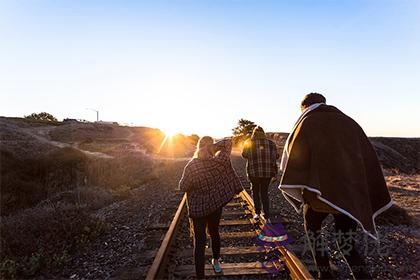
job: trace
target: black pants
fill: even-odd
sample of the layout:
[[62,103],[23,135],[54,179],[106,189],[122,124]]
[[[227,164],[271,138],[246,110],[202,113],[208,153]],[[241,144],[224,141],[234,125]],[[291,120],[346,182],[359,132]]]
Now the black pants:
[[205,258],[206,232],[206,224],[211,238],[211,245],[214,259],[220,259],[220,245],[219,224],[222,212],[222,207],[209,215],[205,217],[196,218],[192,218],[193,222],[194,232],[194,254],[196,273],[197,278],[204,278]]
[[253,198],[255,206],[255,210],[257,214],[260,214],[261,210],[261,202],[262,202],[264,213],[264,217],[269,219],[270,215],[269,203],[268,192],[268,188],[270,184],[271,180],[271,178],[256,177],[250,177],[250,180],[252,184],[252,190]]
[[[340,213],[341,214],[334,214],[336,238],[338,247],[350,266],[356,279],[371,279],[363,260],[355,248],[355,238],[357,223],[352,219],[345,215]],[[323,240],[320,234],[322,221],[330,214],[315,211],[306,204],[304,210],[304,215],[305,229],[309,239],[317,266],[320,273],[319,277],[328,279],[332,277],[331,274],[327,252],[326,240]]]

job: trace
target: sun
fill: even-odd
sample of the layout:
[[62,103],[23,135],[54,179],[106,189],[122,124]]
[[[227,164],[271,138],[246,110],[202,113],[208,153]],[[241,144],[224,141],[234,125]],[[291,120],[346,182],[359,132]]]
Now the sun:
[[177,134],[179,134],[179,131],[175,130],[177,129],[171,128],[167,128],[163,130],[164,133],[167,138],[171,138]]
[[162,149],[165,145],[169,145],[169,147],[172,147],[173,143],[173,137],[181,132],[178,131],[180,130],[176,130],[172,128],[166,128],[161,130],[164,134],[165,136],[161,143],[159,148],[158,153],[160,153]]

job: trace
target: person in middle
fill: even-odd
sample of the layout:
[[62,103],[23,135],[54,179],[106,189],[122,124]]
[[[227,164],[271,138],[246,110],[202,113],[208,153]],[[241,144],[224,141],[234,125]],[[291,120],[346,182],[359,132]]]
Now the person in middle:
[[247,159],[247,169],[248,177],[252,185],[252,193],[254,201],[256,214],[255,214],[254,219],[259,219],[261,211],[261,201],[264,211],[264,217],[267,223],[271,223],[270,216],[270,207],[268,195],[268,189],[272,178],[276,176],[278,169],[277,164],[277,160],[279,157],[277,150],[276,145],[273,141],[268,139],[262,127],[256,126],[252,133],[251,139],[246,141],[242,152],[242,157]]
[[222,269],[219,261],[220,255],[220,246],[219,223],[221,218],[223,206],[227,204],[234,196],[243,190],[240,180],[233,168],[231,162],[230,157],[232,149],[232,139],[226,138],[214,144],[213,137],[205,136],[199,140],[194,157],[189,161],[185,168],[181,179],[179,183],[179,189],[187,193],[187,202],[189,214],[192,221],[194,232],[194,254],[196,273],[197,278],[201,279],[205,277],[205,262],[206,228],[207,228],[211,238],[211,245],[213,253],[212,264],[216,273],[221,273]]

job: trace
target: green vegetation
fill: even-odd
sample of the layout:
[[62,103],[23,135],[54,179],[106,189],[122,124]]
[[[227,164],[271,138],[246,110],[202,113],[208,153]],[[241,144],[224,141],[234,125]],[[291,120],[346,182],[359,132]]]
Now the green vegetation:
[[233,136],[235,137],[235,142],[238,143],[245,140],[251,136],[253,130],[256,126],[256,124],[252,121],[241,118],[238,122],[238,125],[232,129]]
[[29,115],[24,117],[25,119],[41,121],[50,122],[58,122],[58,120],[51,114],[46,112],[42,112],[40,113],[33,113]]
[[235,136],[240,136],[238,137],[245,136],[250,136],[251,133],[252,135],[252,131],[256,126],[256,124],[252,121],[244,119],[241,118],[238,122],[238,124],[236,127],[232,129],[234,137]]

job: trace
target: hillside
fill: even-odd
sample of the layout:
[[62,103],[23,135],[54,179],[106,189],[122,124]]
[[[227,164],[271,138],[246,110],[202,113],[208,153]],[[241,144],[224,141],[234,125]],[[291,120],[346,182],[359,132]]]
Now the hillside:
[[[399,172],[407,174],[420,173],[420,138],[409,138],[387,137],[371,137],[369,138],[375,149],[380,162],[384,169],[395,172]],[[268,136],[275,141],[281,152],[288,136],[287,133],[267,133]]]
[[[148,227],[158,223],[167,223],[179,198],[174,189],[182,173],[183,167],[194,151],[198,137],[179,135],[168,139],[159,129],[88,123],[53,123],[35,122],[22,119],[0,117],[1,221],[2,225],[0,275],[31,277],[44,273],[46,278],[68,278],[73,276],[77,279],[87,278],[91,279],[107,277],[125,270],[127,263],[136,267],[138,259],[143,259],[142,250],[152,249],[159,244],[159,239],[149,233]],[[409,175],[419,171],[419,139],[399,138],[371,138],[383,166],[393,199],[399,206],[381,218],[382,223],[400,225],[417,224],[419,211],[416,201],[418,194],[418,175]],[[276,143],[281,154],[288,133],[268,133]],[[244,174],[244,161],[235,154],[234,163],[239,173]],[[140,261],[146,270],[150,258]],[[282,197],[277,193],[277,200]]]
[[43,122],[30,121],[25,119],[0,117],[0,158],[2,183],[1,194],[1,214],[6,215],[25,208],[34,206],[38,203],[61,192],[76,189],[81,186],[94,185],[104,185],[108,187],[117,187],[121,185],[133,185],[149,177],[153,177],[152,165],[156,159],[180,157],[190,157],[194,150],[198,138],[180,135],[167,140],[164,134],[158,129],[143,127],[132,127],[93,123],[58,123],[50,124]]

